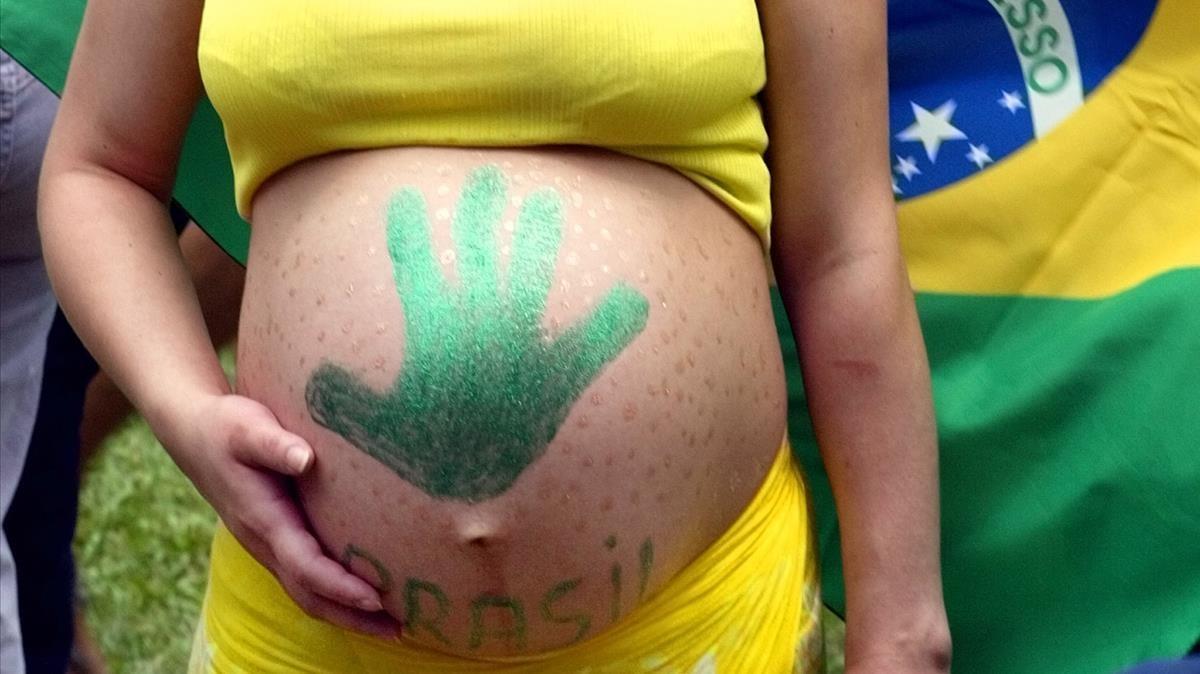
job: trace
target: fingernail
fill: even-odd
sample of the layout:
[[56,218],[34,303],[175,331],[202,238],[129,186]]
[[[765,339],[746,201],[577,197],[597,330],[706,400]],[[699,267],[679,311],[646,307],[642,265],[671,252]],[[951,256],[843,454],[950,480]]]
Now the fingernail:
[[374,612],[382,610],[382,605],[378,600],[365,598],[357,601],[356,604],[358,608],[368,612]]
[[297,473],[301,473],[305,471],[309,465],[312,457],[311,452],[299,446],[294,445],[288,448],[285,455],[288,465]]

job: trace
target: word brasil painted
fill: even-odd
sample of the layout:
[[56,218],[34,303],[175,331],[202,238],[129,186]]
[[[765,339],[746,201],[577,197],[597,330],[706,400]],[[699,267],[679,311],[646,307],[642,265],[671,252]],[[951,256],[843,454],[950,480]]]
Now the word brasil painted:
[[[467,647],[474,651],[489,642],[499,641],[512,648],[525,650],[530,623],[551,627],[565,626],[575,632],[560,646],[568,646],[579,642],[589,634],[596,623],[595,617],[586,611],[572,610],[567,605],[572,594],[584,581],[581,576],[559,582],[548,589],[533,608],[517,597],[484,592],[471,601],[467,609],[470,613]],[[398,586],[393,575],[381,561],[362,547],[351,544],[345,547],[341,562],[372,578],[382,595],[396,590],[402,593],[405,609],[404,621],[407,633],[415,637],[429,636],[448,647],[454,646],[444,627],[452,611],[463,610],[461,606],[454,606],[440,584],[413,577],[406,578],[402,586]],[[654,545],[648,537],[638,549],[637,601],[643,599],[654,560]],[[622,565],[614,562],[610,569],[609,578],[612,599],[608,624],[616,623],[621,614],[621,604],[624,587]],[[610,551],[617,546],[616,536],[609,536],[604,545]]]

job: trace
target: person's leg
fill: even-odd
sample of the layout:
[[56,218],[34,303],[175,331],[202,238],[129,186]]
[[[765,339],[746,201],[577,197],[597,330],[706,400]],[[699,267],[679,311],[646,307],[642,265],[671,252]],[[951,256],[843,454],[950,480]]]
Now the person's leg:
[[11,507],[6,527],[17,565],[21,623],[25,634],[24,650],[29,674],[65,672],[73,642],[74,565],[71,547],[76,518],[79,482],[79,433],[85,387],[98,368],[59,311],[50,330],[42,387],[27,465]]
[[196,289],[201,310],[213,344],[219,348],[232,342],[236,335],[246,270],[214,243],[199,227],[192,223],[184,228],[179,239],[181,251]]
[[135,410],[112,380],[101,370],[86,385],[86,392],[83,399],[83,423],[80,429],[79,463],[81,468],[86,468],[92,459],[97,455],[102,444]]
[[[0,200],[5,206],[0,212],[0,518],[6,519],[23,469],[39,393],[47,331],[54,314],[55,301],[41,259],[36,220],[36,188],[43,150],[58,100],[6,55],[0,52]],[[5,532],[0,528],[0,669],[7,674],[22,674],[25,670],[18,616],[17,567]]]

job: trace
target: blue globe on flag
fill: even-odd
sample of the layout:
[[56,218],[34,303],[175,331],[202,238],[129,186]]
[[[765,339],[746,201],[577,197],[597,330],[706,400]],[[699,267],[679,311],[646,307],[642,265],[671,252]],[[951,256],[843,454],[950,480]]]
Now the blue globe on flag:
[[1085,99],[1127,57],[1144,33],[1156,4],[1155,0],[1100,2],[1093,0],[892,0],[889,4],[889,54],[891,145],[894,191],[900,201],[933,191],[983,171],[1038,137],[1044,136],[1082,105]]

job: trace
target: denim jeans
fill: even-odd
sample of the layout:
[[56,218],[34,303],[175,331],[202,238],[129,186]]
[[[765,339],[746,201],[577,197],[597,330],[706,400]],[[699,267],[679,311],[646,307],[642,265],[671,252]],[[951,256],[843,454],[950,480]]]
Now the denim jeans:
[[[57,98],[5,54],[0,51],[0,204],[0,328],[0,516],[7,515],[25,462],[39,398],[47,335],[56,305],[42,260],[37,231],[36,198],[42,155],[57,106]],[[25,669],[18,616],[16,569],[7,538],[0,529],[0,669],[7,674],[23,674]]]

